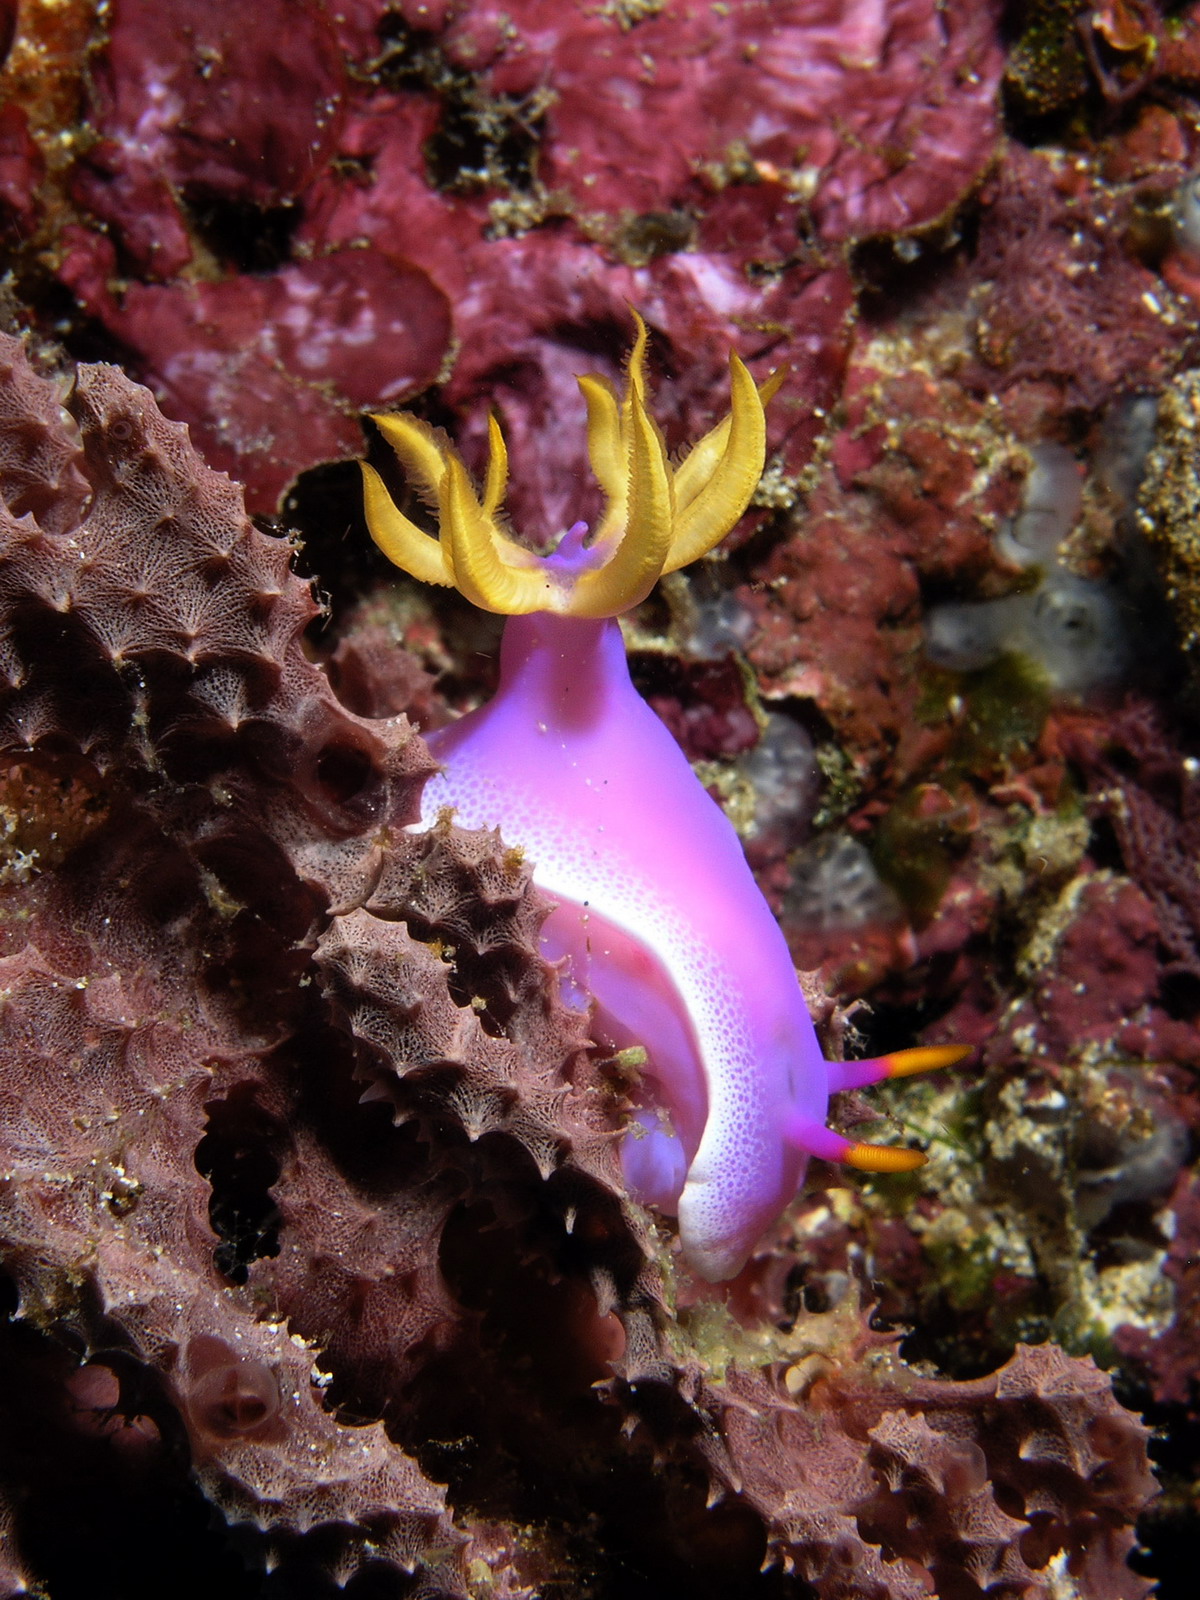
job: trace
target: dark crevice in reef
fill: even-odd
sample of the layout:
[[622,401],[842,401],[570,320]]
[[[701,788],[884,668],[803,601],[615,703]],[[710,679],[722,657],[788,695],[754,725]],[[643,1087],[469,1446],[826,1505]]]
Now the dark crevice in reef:
[[134,1415],[123,1403],[136,1404],[134,1376],[112,1360],[121,1377],[97,1360],[81,1367],[75,1354],[28,1323],[14,1322],[6,1315],[0,1323],[0,1357],[6,1377],[0,1389],[0,1477],[16,1508],[12,1533],[18,1559],[39,1575],[38,1592],[63,1600],[161,1600],[168,1572],[170,1593],[182,1600],[254,1600],[262,1594],[261,1578],[248,1570],[232,1544],[212,1538],[212,1509],[189,1475],[186,1450],[166,1449],[157,1424],[144,1412]]
[[[716,1510],[706,1509],[707,1482],[693,1467],[655,1464],[645,1429],[627,1439],[618,1407],[599,1404],[592,1386],[609,1376],[603,1353],[611,1331],[598,1316],[586,1274],[587,1244],[563,1236],[561,1222],[539,1194],[540,1179],[533,1182],[526,1195],[508,1194],[501,1208],[481,1196],[454,1208],[443,1234],[439,1261],[447,1282],[473,1318],[476,1334],[433,1362],[412,1399],[413,1411],[406,1424],[426,1472],[451,1483],[454,1500],[482,1515],[577,1529],[570,1542],[576,1569],[590,1575],[596,1594],[631,1600],[773,1600],[797,1593],[795,1582],[760,1570],[765,1552],[761,1523],[734,1498]],[[666,1384],[645,1386],[637,1399],[643,1415],[665,1434],[689,1424],[677,1394]],[[530,1215],[542,1210],[545,1251],[529,1254]],[[552,1583],[547,1595],[575,1594]]]
[[216,1266],[232,1283],[245,1284],[250,1262],[279,1253],[279,1211],[270,1191],[279,1176],[279,1164],[271,1148],[276,1125],[257,1102],[254,1084],[236,1086],[225,1098],[207,1107],[208,1131],[196,1147],[196,1168],[212,1187],[208,1218],[221,1241],[215,1252]]
[[226,270],[244,273],[263,273],[276,270],[291,260],[293,235],[303,215],[299,205],[289,203],[272,206],[261,206],[227,196],[198,192],[185,195],[194,232]]
[[865,321],[882,325],[939,300],[953,286],[976,250],[979,230],[979,205],[966,202],[948,223],[915,236],[867,238],[853,247],[849,260],[858,292],[858,311]]
[[[1154,1600],[1192,1600],[1195,1588],[1196,1516],[1193,1484],[1196,1460],[1200,1458],[1200,1427],[1194,1398],[1191,1405],[1154,1404],[1146,1388],[1118,1370],[1113,1379],[1120,1402],[1141,1415],[1153,1431],[1148,1450],[1163,1487],[1163,1493],[1139,1519],[1137,1526],[1140,1547],[1129,1559],[1134,1571],[1157,1582]],[[1200,1395],[1200,1382],[1194,1384],[1195,1393]]]
[[953,1000],[926,995],[910,1004],[891,1004],[877,998],[855,1013],[853,1025],[858,1038],[854,1052],[855,1057],[869,1058],[908,1048],[929,1027],[952,1009]]
[[489,186],[526,193],[535,185],[537,153],[546,104],[536,91],[527,96],[488,95],[472,74],[451,63],[432,34],[411,27],[393,12],[380,26],[382,49],[372,71],[377,80],[395,87],[430,90],[439,97],[441,112],[438,124],[425,146],[424,154],[430,183],[442,190],[467,189]]

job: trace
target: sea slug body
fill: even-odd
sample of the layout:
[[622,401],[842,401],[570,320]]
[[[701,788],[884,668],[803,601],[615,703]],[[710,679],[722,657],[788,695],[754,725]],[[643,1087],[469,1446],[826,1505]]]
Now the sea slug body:
[[419,489],[438,507],[440,538],[424,533],[398,511],[373,468],[363,465],[368,520],[374,539],[395,564],[428,581],[456,585],[479,606],[508,614],[498,691],[490,702],[428,740],[443,769],[426,786],[421,826],[431,827],[448,806],[466,827],[496,827],[534,863],[534,880],[557,905],[542,932],[545,954],[566,959],[568,978],[591,1003],[593,1036],[614,1049],[638,1044],[647,1051],[642,1102],[622,1145],[625,1176],[637,1197],[677,1216],[683,1255],[697,1274],[716,1282],[737,1274],[763,1232],[791,1201],[811,1154],[876,1170],[905,1170],[924,1160],[915,1150],[857,1144],[825,1126],[829,1093],[957,1060],[965,1051],[937,1046],[849,1064],[824,1061],[782,934],[752,877],[735,831],[695,776],[671,734],[632,687],[617,615],[643,599],[659,576],[707,553],[742,515],[761,474],[765,450],[764,398],[741,362],[731,357],[732,412],[673,469],[645,406],[645,329],[640,320],[623,399],[599,377],[579,379],[588,407],[589,453],[608,505],[593,541],[577,523],[549,557],[537,557],[505,535],[496,522],[506,471],[502,436],[493,419],[491,461],[481,499],[456,454],[416,418],[384,415],[375,419]]

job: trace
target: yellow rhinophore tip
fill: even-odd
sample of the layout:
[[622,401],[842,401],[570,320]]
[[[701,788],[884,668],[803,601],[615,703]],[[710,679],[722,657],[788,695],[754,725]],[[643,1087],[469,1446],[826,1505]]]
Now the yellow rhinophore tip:
[[973,1047],[962,1045],[945,1045],[916,1047],[895,1052],[879,1058],[880,1065],[886,1065],[886,1076],[890,1078],[907,1076],[952,1066],[963,1060],[972,1053]]
[[481,498],[454,449],[427,424],[406,414],[373,418],[426,501],[438,508],[438,537],[428,535],[397,510],[377,472],[363,463],[366,517],[373,539],[394,564],[425,582],[454,585],[481,609],[512,615],[538,611],[593,618],[617,615],[643,600],[662,573],[673,571],[710,551],[744,514],[761,476],[765,458],[765,404],[783,378],[779,372],[758,388],[743,363],[731,354],[731,411],[673,470],[661,435],[648,410],[645,357],[649,332],[635,311],[636,337],[626,367],[625,395],[621,398],[608,380],[592,374],[578,379],[587,407],[588,456],[607,503],[593,542],[574,559],[540,558],[505,534],[499,518],[507,474],[507,454],[498,421],[489,417],[490,456]]
[[910,1148],[859,1143],[850,1146],[841,1158],[843,1163],[864,1171],[891,1174],[912,1171],[926,1164],[927,1158],[924,1153]]

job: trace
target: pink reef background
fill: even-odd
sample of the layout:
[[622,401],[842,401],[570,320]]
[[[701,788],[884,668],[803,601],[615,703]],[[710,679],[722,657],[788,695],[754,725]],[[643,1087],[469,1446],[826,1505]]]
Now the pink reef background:
[[[547,1600],[1134,1600],[1190,1596],[1200,1521],[1200,535],[1200,5],[1056,0],[4,0],[0,19],[0,819],[0,1597]],[[830,1053],[962,1039],[979,1048],[961,1071],[841,1102],[842,1127],[902,1122],[931,1155],[920,1174],[876,1180],[822,1168],[734,1284],[715,1290],[688,1279],[668,1225],[628,1200],[614,1152],[637,1082],[594,1048],[537,951],[542,902],[515,841],[459,832],[406,836],[430,762],[420,737],[489,692],[497,624],[388,571],[364,531],[356,466],[365,409],[411,404],[478,464],[492,406],[511,440],[513,526],[536,545],[594,511],[576,372],[619,374],[634,305],[651,325],[655,409],[673,449],[721,414],[730,346],[761,376],[784,365],[756,506],[714,559],[665,583],[629,624],[635,679],[730,813],[790,940]],[[401,499],[407,489],[367,424],[367,445]]]

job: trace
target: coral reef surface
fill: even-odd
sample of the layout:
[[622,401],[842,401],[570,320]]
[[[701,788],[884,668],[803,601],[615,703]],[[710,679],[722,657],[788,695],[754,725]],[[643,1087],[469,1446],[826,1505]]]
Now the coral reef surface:
[[[564,1586],[571,1566],[549,1530],[522,1539],[514,1526],[494,1564],[472,1550],[474,1504],[516,1524],[534,1514],[501,1462],[553,1458],[581,1501],[602,1460],[630,1494],[655,1458],[666,1495],[733,1498],[740,1530],[724,1581],[744,1582],[764,1560],[830,1594],[926,1594],[949,1572],[984,1570],[1035,1586],[1056,1559],[1121,1596],[1143,1587],[1123,1563],[1149,1485],[1143,1427],[1114,1401],[1105,1376],[1051,1347],[1020,1353],[998,1377],[961,1385],[912,1373],[849,1299],[839,1322],[796,1364],[788,1337],[772,1359],[702,1361],[669,1308],[670,1258],[622,1191],[613,1137],[623,1100],[537,949],[540,905],[519,854],[492,835],[402,832],[430,763],[405,717],[371,723],[341,708],[299,640],[315,609],[284,540],[253,528],[230,481],[205,467],[149,395],[110,367],[82,367],[66,400],[7,337],[2,429],[5,837],[0,1223],[15,1300],[7,1338],[51,1395],[54,1457],[28,1472],[29,1394],[18,1381],[4,1428],[11,1550],[69,1593],[78,1579],[46,1539],[48,1503],[103,1440],[134,1498],[152,1467],[203,1493],[284,1594],[313,1570],[344,1586],[390,1572],[396,1592],[467,1594],[479,1563],[506,1592],[527,1593],[525,1564],[536,1559]],[[463,1464],[437,1460],[449,1408],[470,1444],[461,1508],[446,1502]],[[515,1360],[530,1413],[510,1432],[511,1394],[493,1408],[486,1393]],[[582,1412],[589,1459],[575,1466],[554,1393]],[[517,1354],[512,1299],[542,1301],[532,1350]],[[639,1532],[639,1559],[683,1569],[692,1556]],[[598,1532],[587,1564],[612,1560],[611,1539]],[[558,1357],[534,1359],[552,1324]],[[938,1519],[917,1510],[929,1493],[942,1500]]]
[[[1187,1597],[1200,1520],[1198,703],[1195,415],[1200,352],[1200,5],[1181,2],[695,0],[264,0],[249,12],[224,0],[12,0],[0,6],[0,498],[0,1342],[0,1594],[432,1597],[1092,1600]],[[716,557],[664,581],[625,628],[635,681],[732,819],[788,939],[829,1055],[967,1040],[978,1056],[946,1077],[840,1099],[840,1128],[901,1121],[929,1153],[922,1172],[888,1180],[818,1171],[726,1290],[690,1281],[668,1221],[629,1202],[614,1153],[637,1089],[637,1055],[605,1058],[538,952],[541,902],[516,839],[405,831],[432,765],[420,739],[492,692],[498,634],[490,619],[385,572],[360,513],[361,410],[414,409],[481,471],[492,408],[512,446],[508,511],[543,547],[597,507],[575,374],[619,371],[632,302],[650,325],[649,365],[669,451],[723,412],[731,347],[760,379],[787,368],[768,413],[768,463],[750,512]],[[427,514],[367,424],[366,450],[410,516]]]

